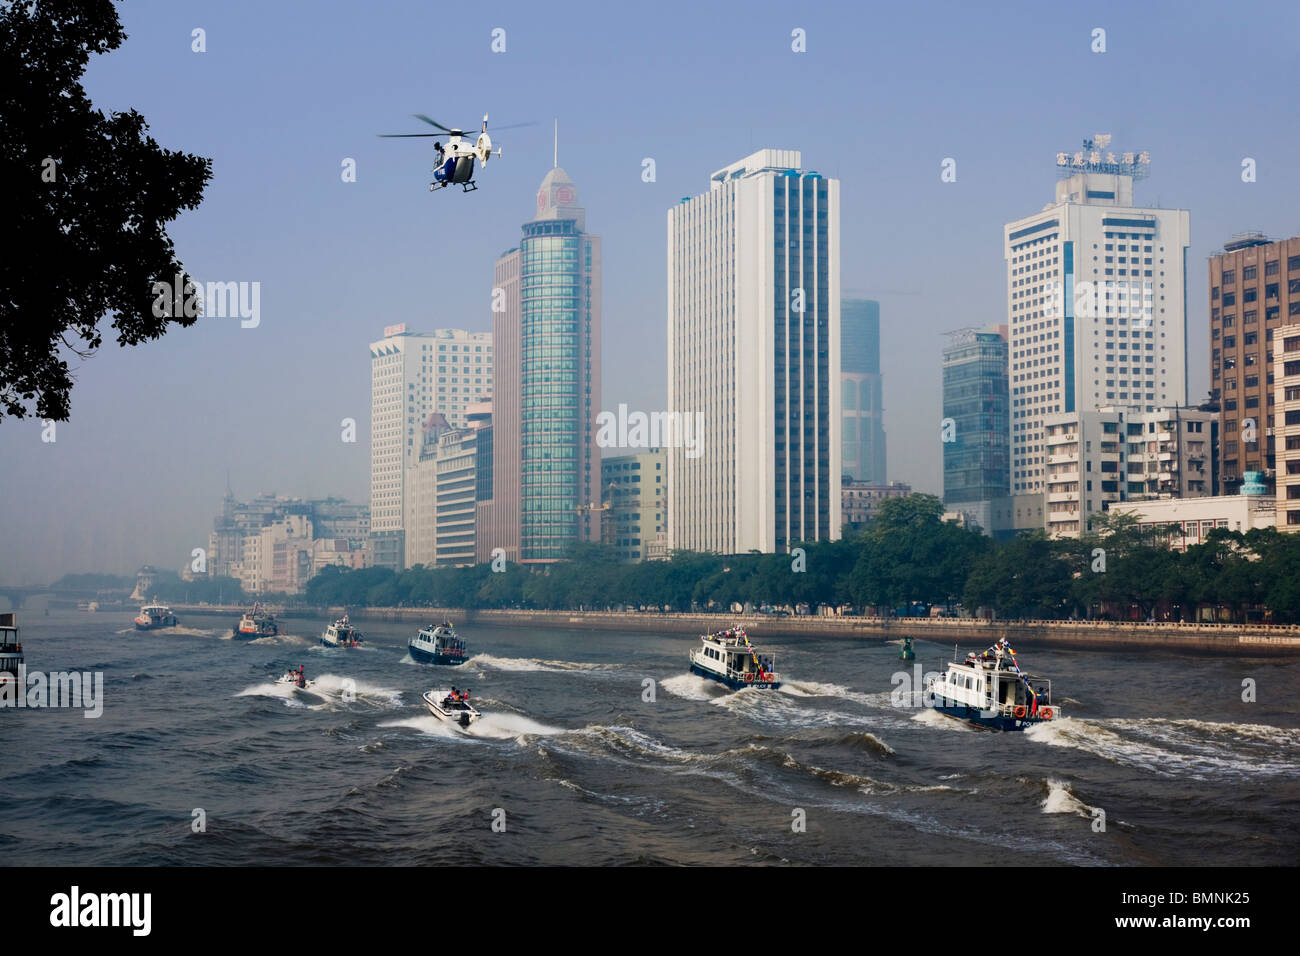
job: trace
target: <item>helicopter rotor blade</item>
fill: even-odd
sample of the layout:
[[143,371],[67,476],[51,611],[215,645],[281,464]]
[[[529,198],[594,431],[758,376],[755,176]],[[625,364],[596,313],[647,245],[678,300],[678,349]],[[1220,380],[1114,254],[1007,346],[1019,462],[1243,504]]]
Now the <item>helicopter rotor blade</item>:
[[492,124],[491,132],[538,125],[536,121],[528,121],[528,122],[500,125]]
[[454,131],[423,114],[411,114],[416,118],[430,125],[449,133]]
[[430,137],[430,138],[442,136],[444,134],[376,134],[382,138],[401,138],[424,137]]

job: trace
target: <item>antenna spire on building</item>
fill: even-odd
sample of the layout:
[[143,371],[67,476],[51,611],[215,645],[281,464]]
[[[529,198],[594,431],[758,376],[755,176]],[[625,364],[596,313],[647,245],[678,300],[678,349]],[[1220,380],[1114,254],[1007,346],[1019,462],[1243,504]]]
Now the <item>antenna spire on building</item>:
[[554,159],[553,168],[558,168],[558,118],[555,118],[554,123],[555,127],[554,138]]

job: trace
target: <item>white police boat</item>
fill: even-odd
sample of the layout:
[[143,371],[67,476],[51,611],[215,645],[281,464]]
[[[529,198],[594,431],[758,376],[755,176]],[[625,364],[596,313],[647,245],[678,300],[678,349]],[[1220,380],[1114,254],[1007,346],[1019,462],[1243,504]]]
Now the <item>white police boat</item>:
[[738,626],[701,637],[702,646],[690,653],[690,672],[720,682],[733,689],[750,688],[780,688],[780,681],[773,668],[773,658],[769,655],[760,656],[748,638],[743,627]]
[[364,641],[359,631],[351,625],[348,616],[344,615],[343,617],[328,625],[323,632],[320,639],[323,645],[333,647],[355,648],[361,645]]
[[980,654],[968,653],[964,661],[951,662],[944,674],[929,678],[926,686],[925,705],[948,716],[990,729],[1004,731],[1018,731],[1062,716],[1051,702],[1051,681],[1022,672],[1013,650],[1004,638]]
[[456,665],[464,663],[467,658],[467,649],[466,642],[457,636],[450,622],[444,621],[441,625],[422,628],[408,643],[408,648],[411,658],[418,662],[439,665]]
[[469,702],[469,690],[460,691],[453,687],[450,691],[444,692],[436,690],[431,690],[422,695],[428,709],[436,717],[467,727],[482,716]]

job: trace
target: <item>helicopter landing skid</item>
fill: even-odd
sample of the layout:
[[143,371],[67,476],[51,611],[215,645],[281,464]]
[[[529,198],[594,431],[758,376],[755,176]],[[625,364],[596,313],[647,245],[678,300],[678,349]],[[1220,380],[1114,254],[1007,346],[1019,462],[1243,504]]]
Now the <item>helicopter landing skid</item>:
[[475,182],[471,181],[462,184],[463,188],[463,192],[476,191],[478,188]]

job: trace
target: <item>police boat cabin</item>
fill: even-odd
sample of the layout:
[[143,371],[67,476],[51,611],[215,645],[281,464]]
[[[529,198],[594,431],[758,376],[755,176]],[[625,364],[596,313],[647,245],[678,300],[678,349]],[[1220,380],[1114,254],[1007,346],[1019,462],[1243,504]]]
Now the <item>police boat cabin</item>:
[[780,688],[780,681],[773,667],[774,661],[771,655],[759,655],[741,626],[700,637],[703,646],[690,653],[690,671],[700,676],[715,680],[733,689],[752,688]]
[[1051,700],[1051,681],[1023,672],[1010,645],[1004,639],[979,654],[969,653],[964,661],[951,663],[943,675],[931,678],[927,686],[926,705],[946,715],[994,730],[1017,731],[1042,722],[1061,718]]

